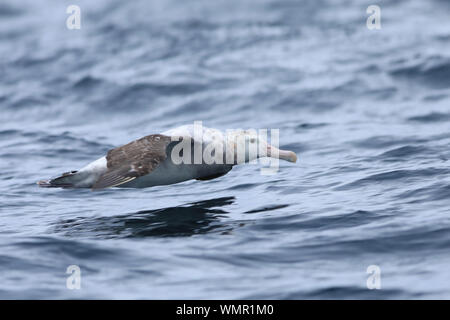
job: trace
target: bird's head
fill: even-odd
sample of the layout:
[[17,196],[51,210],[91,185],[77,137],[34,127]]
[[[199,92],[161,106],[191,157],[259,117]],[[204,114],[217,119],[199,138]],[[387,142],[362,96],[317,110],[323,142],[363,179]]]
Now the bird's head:
[[234,157],[237,164],[249,162],[262,157],[269,157],[276,158],[292,162],[297,162],[297,155],[292,151],[278,149],[278,148],[268,143],[264,136],[259,134],[254,130],[238,130],[230,133],[227,138],[229,145],[234,151]]

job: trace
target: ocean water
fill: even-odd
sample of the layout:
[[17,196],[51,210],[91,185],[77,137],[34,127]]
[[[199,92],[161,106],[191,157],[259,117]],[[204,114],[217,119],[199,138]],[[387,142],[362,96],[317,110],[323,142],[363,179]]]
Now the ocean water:
[[[381,9],[381,30],[369,30],[366,25],[368,1],[220,0],[168,1],[60,1],[2,0],[0,10],[0,298],[75,299],[83,298],[130,299],[351,299],[450,299],[450,3],[446,1],[377,1]],[[225,176],[211,181],[190,181],[174,185],[142,189],[113,189],[101,191],[37,188],[36,181],[79,168],[104,155],[107,150],[143,136],[192,122],[221,129],[250,128],[280,129],[280,147],[295,151],[300,158],[296,164],[281,162],[277,175],[260,175],[261,164],[236,167]],[[66,8],[73,3],[81,8],[81,30],[68,30]],[[67,268],[73,264],[81,269],[81,289],[67,288]],[[368,290],[368,267],[374,264],[379,272],[380,289]]]

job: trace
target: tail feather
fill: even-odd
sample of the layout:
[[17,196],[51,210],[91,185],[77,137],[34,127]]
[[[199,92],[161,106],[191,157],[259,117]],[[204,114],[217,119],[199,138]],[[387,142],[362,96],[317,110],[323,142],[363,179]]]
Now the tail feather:
[[65,188],[70,188],[74,187],[73,183],[71,181],[71,177],[72,177],[78,172],[76,171],[70,171],[72,172],[67,172],[56,178],[55,179],[45,180],[38,181],[37,184],[41,187],[50,188],[54,187]]

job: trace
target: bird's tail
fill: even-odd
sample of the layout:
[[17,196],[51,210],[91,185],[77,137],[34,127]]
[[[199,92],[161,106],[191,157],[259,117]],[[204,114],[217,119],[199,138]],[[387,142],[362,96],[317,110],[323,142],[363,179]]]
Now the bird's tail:
[[50,187],[69,188],[75,187],[73,183],[74,181],[73,177],[76,175],[77,171],[70,171],[72,172],[67,172],[56,178],[48,180],[42,180],[37,182],[37,184],[41,187],[52,188]]

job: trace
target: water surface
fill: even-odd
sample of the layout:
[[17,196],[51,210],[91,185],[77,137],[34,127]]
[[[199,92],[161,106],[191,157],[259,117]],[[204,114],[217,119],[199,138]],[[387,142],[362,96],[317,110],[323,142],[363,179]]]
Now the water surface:
[[[445,1],[379,1],[382,14],[382,30],[368,30],[365,25],[367,4],[362,1],[162,1],[77,1],[82,12],[81,30],[68,30],[65,25],[67,1],[20,1],[5,0],[0,5],[0,298],[215,299],[265,298],[282,299],[450,298],[450,131],[450,4]],[[261,176],[260,165],[238,166],[222,178],[139,190],[107,190],[103,191],[39,189],[34,182],[79,168],[103,155],[107,150],[140,137],[192,122],[200,119],[205,126],[220,128],[279,128],[281,148],[294,150],[300,157],[296,164],[282,162],[277,175]],[[82,273],[81,290],[66,289],[67,266],[78,265]],[[368,265],[381,267],[381,290],[368,290],[366,285]]]

